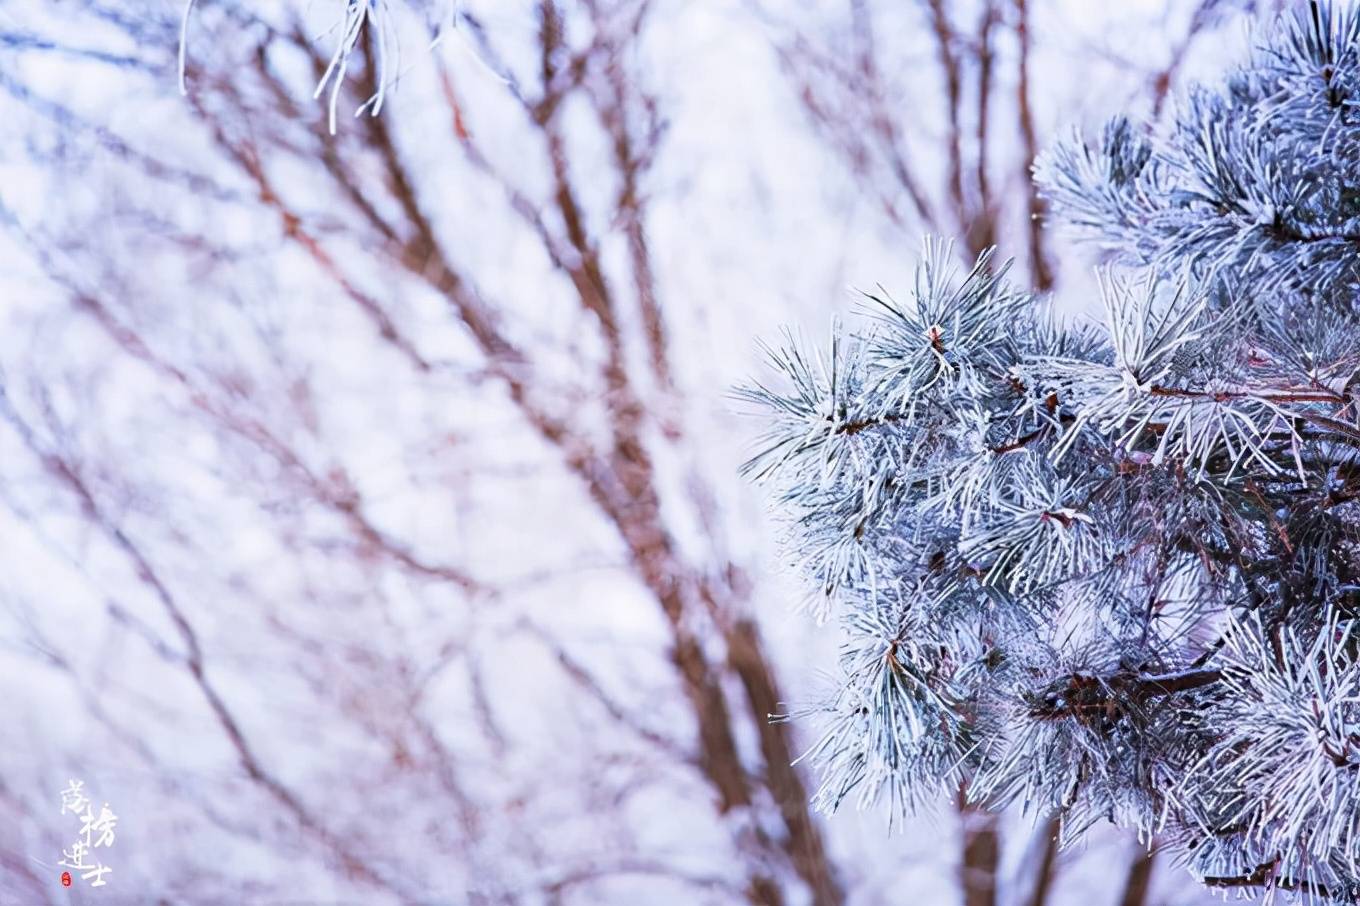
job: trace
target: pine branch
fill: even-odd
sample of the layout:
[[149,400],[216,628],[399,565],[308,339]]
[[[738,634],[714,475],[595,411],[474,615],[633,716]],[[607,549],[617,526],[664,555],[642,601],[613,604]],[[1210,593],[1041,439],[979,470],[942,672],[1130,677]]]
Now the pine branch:
[[1148,676],[1143,674],[1121,673],[1102,677],[1090,675],[1073,675],[1066,680],[1060,689],[1047,691],[1030,710],[1029,714],[1034,717],[1048,719],[1098,714],[1120,709],[1131,703],[1144,704],[1149,699],[1197,689],[1219,682],[1223,677],[1220,670],[1192,670],[1179,673]]
[[[987,254],[964,276],[947,268],[948,246],[931,243],[907,300],[876,294],[869,323],[839,335],[819,373],[798,353],[782,357],[792,390],[749,394],[776,415],[763,470],[790,516],[789,544],[848,629],[847,680],[831,710],[838,716],[810,756],[827,774],[819,801],[832,807],[856,789],[865,804],[882,792],[908,810],[931,785],[960,788],[988,806],[1018,801],[1056,810],[1074,835],[1102,818],[1168,839],[1209,887],[1298,891],[1314,900],[1347,901],[1360,884],[1360,677],[1360,395],[1360,168],[1360,120],[1342,114],[1360,94],[1360,4],[1314,4],[1285,13],[1224,88],[1195,88],[1160,132],[1117,119],[1090,145],[1078,138],[1044,155],[1037,168],[1044,199],[1114,252],[1121,269],[1102,273],[1105,331],[1093,334],[1055,323],[991,269]],[[1128,897],[1145,897],[1147,876],[1130,876]],[[943,52],[953,26],[935,6]],[[1243,875],[1266,852],[1279,857]]]
[[1207,887],[1219,889],[1261,888],[1265,890],[1281,890],[1303,893],[1326,900],[1331,900],[1339,897],[1339,892],[1334,892],[1326,886],[1305,880],[1278,876],[1279,862],[1259,864],[1250,874],[1233,876],[1205,876],[1200,881]]

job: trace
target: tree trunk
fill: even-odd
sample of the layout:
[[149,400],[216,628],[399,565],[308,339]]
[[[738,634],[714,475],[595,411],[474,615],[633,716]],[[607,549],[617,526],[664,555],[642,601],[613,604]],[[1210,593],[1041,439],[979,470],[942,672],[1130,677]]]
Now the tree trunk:
[[1001,851],[996,816],[976,806],[967,803],[964,792],[959,792],[958,807],[962,831],[962,859],[960,869],[960,880],[964,906],[996,906],[997,868]]
[[765,769],[765,780],[768,791],[775,800],[787,834],[784,849],[798,874],[811,889],[813,906],[836,906],[844,902],[845,896],[808,804],[809,797],[800,775],[792,763],[794,757],[789,744],[787,724],[772,723],[770,717],[780,706],[778,687],[757,628],[749,619],[738,619],[726,632],[729,665],[740,679],[754,720],[757,724]]
[[1056,815],[1046,822],[1041,832],[1043,836],[1041,841],[1042,849],[1032,894],[1029,900],[1029,906],[1045,906],[1051,893],[1058,849],[1058,840],[1061,828],[1060,818]]
[[1151,880],[1155,856],[1153,852],[1139,852],[1129,868],[1122,896],[1119,902],[1121,906],[1144,906],[1151,888]]

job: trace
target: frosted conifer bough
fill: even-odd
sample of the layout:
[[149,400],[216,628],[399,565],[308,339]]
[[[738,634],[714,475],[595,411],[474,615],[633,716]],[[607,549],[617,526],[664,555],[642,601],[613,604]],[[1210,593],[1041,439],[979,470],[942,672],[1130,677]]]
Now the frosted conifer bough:
[[[354,116],[379,116],[388,91],[402,75],[392,67],[400,49],[391,0],[329,0],[329,5],[335,7],[335,19],[321,38],[333,41],[326,68],[315,86],[313,99],[327,94],[328,130],[335,135],[339,98],[353,58],[367,36],[375,70],[375,93],[355,109]],[[461,0],[406,0],[409,6],[425,14],[427,27],[433,36],[428,49],[433,51],[447,34],[457,29],[461,11]],[[181,95],[188,94],[187,72],[190,24],[199,0],[184,0],[181,16],[178,52],[178,83]]]
[[1119,262],[1101,281],[1107,319],[1101,330],[1059,325],[1040,301],[1011,287],[989,254],[966,273],[951,266],[951,249],[930,241],[906,298],[871,293],[853,327],[837,329],[824,355],[791,340],[770,354],[781,379],[740,391],[766,414],[768,430],[747,470],[770,489],[793,558],[809,575],[820,616],[836,616],[845,632],[837,687],[823,705],[792,715],[822,727],[806,758],[820,772],[819,806],[888,800],[894,810],[913,810],[953,787],[992,807],[1018,802],[1037,815],[1060,814],[1065,841],[1108,819],[1171,849],[1206,886],[1262,895],[1277,902],[1335,903],[1360,901],[1360,133],[1360,10],[1317,1],[1264,25],[1249,61],[1216,87],[1191,90],[1164,131],[1116,120],[1091,144],[1076,138],[1050,151],[1037,173],[1054,213],[1103,243]]

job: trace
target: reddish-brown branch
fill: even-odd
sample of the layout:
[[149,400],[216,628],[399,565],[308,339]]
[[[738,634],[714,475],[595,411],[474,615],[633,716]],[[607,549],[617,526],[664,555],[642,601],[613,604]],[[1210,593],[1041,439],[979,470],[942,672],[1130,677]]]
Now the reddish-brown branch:
[[[213,119],[208,119],[214,126],[220,146],[231,156],[255,185],[259,201],[278,215],[284,235],[295,242],[315,262],[322,273],[337,284],[341,289],[372,321],[383,339],[397,349],[418,371],[428,371],[431,367],[414,344],[401,334],[381,304],[346,275],[340,266],[306,227],[301,217],[285,205],[268,176],[256,150],[248,144],[232,140]],[[361,209],[373,214],[375,224],[381,225],[381,230],[391,230],[369,205]],[[205,115],[204,109],[198,105],[199,115]],[[343,188],[346,181],[339,180]]]
[[809,810],[807,790],[796,768],[786,726],[771,719],[781,706],[778,685],[757,627],[748,619],[740,619],[725,629],[724,635],[728,649],[728,662],[742,684],[751,710],[757,718],[757,727],[767,775],[767,787],[776,802],[788,834],[787,850],[798,874],[808,886],[815,906],[831,906],[844,902],[845,894],[814,818]]
[[1048,719],[1106,712],[1111,708],[1119,708],[1119,700],[1144,700],[1193,690],[1219,682],[1223,677],[1221,671],[1200,669],[1165,675],[1119,674],[1108,676],[1072,675],[1059,692],[1052,692],[1030,710],[1031,716]]
[[[884,90],[870,5],[862,0],[851,4],[852,23],[856,34],[856,70],[864,82],[864,86],[847,85],[855,96],[863,96],[869,106],[868,119],[880,152],[885,155],[889,171],[910,200],[922,228],[934,231],[938,226],[935,213],[918,176],[912,169],[904,152],[901,130]],[[840,124],[841,133],[856,134],[858,130],[851,124]],[[811,101],[811,85],[806,85],[803,94],[806,103]],[[895,205],[885,201],[888,211],[896,211]],[[816,114],[820,111],[815,105],[809,105],[809,111]],[[827,119],[828,111],[820,110],[822,118]]]
[[585,665],[539,627],[527,621],[522,621],[521,625],[551,652],[566,675],[604,710],[613,721],[671,758],[678,764],[694,764],[695,757],[672,739],[646,726],[638,720],[608,692],[604,689]]
[[19,416],[0,385],[0,417],[10,424],[28,449],[78,502],[84,515],[128,561],[140,581],[150,589],[174,627],[184,649],[182,662],[232,748],[244,774],[286,810],[301,828],[338,857],[347,874],[355,880],[400,895],[400,890],[352,847],[336,835],[286,786],[266,769],[245,736],[243,729],[208,675],[204,653],[197,633],[183,608],[139,545],[103,509],[81,473],[67,459],[46,449],[30,426]]
[[[646,202],[642,182],[658,152],[662,129],[656,100],[628,79],[621,62],[623,48],[610,36],[601,43],[606,58],[604,70],[606,88],[591,92],[598,117],[610,139],[615,166],[620,178],[620,189],[614,204],[615,217],[626,238],[637,306],[640,314],[652,373],[660,389],[667,394],[674,392],[674,380],[669,359],[668,337],[646,233]],[[635,37],[642,29],[650,4],[640,4],[624,30],[627,37]],[[593,8],[596,30],[607,35],[609,25],[598,9]],[[641,118],[641,128],[632,124]]]
[[948,172],[948,195],[951,207],[960,221],[961,233],[967,233],[967,224],[963,222],[967,208],[964,195],[962,120],[962,70],[955,46],[956,36],[943,0],[928,0],[931,30],[935,40],[935,50],[945,88],[945,109],[948,126],[947,148]]
[[1210,24],[1214,14],[1221,5],[1220,0],[1201,0],[1191,18],[1187,32],[1182,39],[1173,45],[1167,64],[1152,77],[1152,109],[1149,122],[1153,123],[1160,117],[1178,72],[1185,60],[1191,45],[1198,34]]
[[1030,70],[1031,46],[1030,35],[1029,8],[1027,0],[1015,0],[1017,21],[1015,27],[1019,48],[1017,64],[1017,112],[1024,156],[1024,169],[1028,228],[1027,241],[1031,278],[1036,290],[1043,292],[1053,287],[1054,274],[1045,249],[1045,232],[1042,220],[1045,210],[1042,198],[1031,176],[1038,151],[1038,140],[1034,121]]
[[1282,404],[1293,403],[1328,403],[1342,405],[1346,402],[1345,397],[1333,391],[1315,388],[1264,388],[1260,390],[1220,390],[1210,391],[1154,385],[1147,390],[1153,396],[1223,402],[1254,399]]
[[1055,881],[1059,839],[1061,828],[1061,819],[1056,815],[1044,823],[1040,832],[1042,848],[1033,889],[1027,906],[1046,906]]
[[1255,887],[1303,892],[1328,900],[1334,895],[1327,887],[1304,880],[1298,880],[1278,876],[1278,862],[1260,864],[1251,874],[1236,876],[1209,876],[1202,879],[1204,885],[1212,888],[1229,889]]
[[834,433],[852,436],[873,428],[887,425],[903,423],[907,421],[907,416],[892,414],[887,414],[879,417],[857,419],[843,422],[834,428]]
[[956,805],[960,820],[963,841],[959,872],[959,880],[963,895],[964,906],[995,906],[997,897],[998,871],[1000,856],[1000,842],[997,816],[967,802],[965,793],[961,790],[958,794]]
[[[700,767],[717,793],[721,811],[753,808],[750,780],[739,756],[733,731],[734,722],[716,672],[692,626],[691,609],[703,597],[692,568],[681,562],[661,513],[651,457],[644,442],[643,408],[628,372],[615,302],[571,180],[565,145],[554,118],[560,99],[551,96],[570,84],[575,72],[564,75],[555,65],[560,34],[553,5],[543,4],[540,37],[544,45],[545,99],[534,106],[533,122],[545,141],[553,181],[552,200],[566,229],[566,244],[574,253],[570,265],[559,255],[560,266],[566,267],[581,304],[599,328],[607,354],[602,374],[610,413],[608,446],[598,452],[542,413],[532,401],[531,384],[519,376],[529,372],[528,365],[504,372],[514,402],[548,443],[562,451],[569,469],[584,481],[593,500],[621,535],[637,575],[658,601],[670,627],[673,641],[671,655],[698,725]],[[370,141],[379,147],[393,189],[408,219],[413,220],[423,262],[413,273],[428,280],[431,270],[447,276],[434,287],[450,297],[459,316],[481,314],[481,308],[466,304],[467,286],[449,263],[417,201],[414,190],[382,118],[369,120]],[[757,870],[749,878],[749,898],[758,903],[782,903],[781,885]],[[486,330],[468,325],[486,357],[494,363],[504,343]],[[814,889],[820,883],[810,864],[791,851],[789,858]],[[807,820],[822,865],[826,865],[814,824]],[[808,832],[789,836],[792,843],[808,844]],[[839,898],[817,898],[818,904],[838,904]],[[770,850],[779,844],[767,838],[759,845]],[[415,254],[401,256],[409,266]],[[806,801],[796,807],[806,812]],[[786,815],[793,805],[783,804]]]
[[989,169],[990,129],[990,106],[993,89],[995,55],[992,35],[1000,19],[1000,12],[997,5],[998,0],[986,0],[977,30],[976,41],[977,96],[976,101],[974,189],[976,193],[975,203],[968,217],[969,221],[966,235],[970,255],[974,258],[995,244],[997,204],[992,195]]
[[1156,852],[1139,852],[1129,867],[1121,897],[1118,906],[1145,906],[1151,890],[1151,882]]
[[[1322,388],[1272,388],[1236,390],[1217,390],[1211,391],[1153,385],[1147,391],[1150,396],[1216,402],[1250,401],[1255,400],[1280,405],[1321,403],[1341,407],[1349,405],[1347,398],[1342,394]],[[1360,428],[1342,421],[1334,417],[1306,409],[1290,410],[1289,415],[1342,436],[1351,441],[1360,441]]]
[[262,422],[237,412],[203,387],[187,372],[152,350],[143,339],[119,320],[103,300],[67,282],[59,271],[49,268],[49,276],[66,285],[79,309],[91,316],[110,338],[134,358],[180,386],[197,408],[219,425],[251,443],[272,458],[291,475],[300,478],[309,496],[342,518],[364,549],[377,552],[399,564],[413,574],[450,583],[467,594],[489,595],[491,590],[463,571],[452,566],[421,559],[404,543],[378,527],[365,512],[357,491],[341,472],[324,480],[307,466],[291,447]]

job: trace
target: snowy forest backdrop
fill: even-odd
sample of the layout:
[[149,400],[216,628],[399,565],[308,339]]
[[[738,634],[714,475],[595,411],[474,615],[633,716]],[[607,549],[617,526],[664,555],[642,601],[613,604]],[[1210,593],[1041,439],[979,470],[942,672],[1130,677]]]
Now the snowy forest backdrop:
[[[1056,292],[1069,312],[1092,310],[1091,254],[1046,229],[1026,172],[1034,155],[1061,131],[1120,112],[1158,116],[1177,87],[1244,49],[1248,16],[1277,6],[1249,0],[954,0],[472,2],[423,10],[392,0],[384,29],[366,30],[348,72],[317,97],[343,3],[199,1],[188,20],[183,97],[176,76],[182,3],[0,0],[0,689],[8,743],[0,757],[0,902],[739,903],[1187,906],[1209,900],[1181,873],[1114,833],[1060,854],[1026,817],[984,815],[942,802],[935,818],[888,830],[883,812],[810,813],[807,776],[788,764],[809,743],[808,728],[764,719],[817,693],[837,636],[796,611],[804,591],[778,563],[759,496],[737,474],[755,429],[730,398],[782,323],[828,324],[858,289],[906,283],[923,233],[956,236],[961,259],[993,243],[1018,260],[1016,280]],[[57,866],[69,827],[58,793],[74,776],[120,813],[107,888],[61,888]],[[381,36],[391,87],[377,117],[351,115],[378,91]]]

